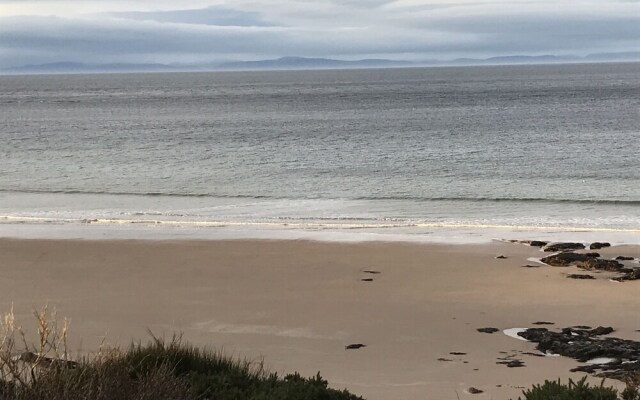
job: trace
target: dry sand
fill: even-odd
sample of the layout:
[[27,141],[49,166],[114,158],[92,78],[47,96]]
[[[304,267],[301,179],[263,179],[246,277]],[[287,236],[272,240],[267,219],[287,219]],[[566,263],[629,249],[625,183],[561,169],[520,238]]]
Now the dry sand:
[[[576,268],[522,268],[528,258],[543,256],[539,249],[519,244],[495,243],[488,245],[435,245],[395,243],[333,243],[294,241],[60,241],[4,239],[0,241],[0,306],[7,311],[13,303],[18,319],[28,321],[32,310],[47,303],[71,320],[72,350],[95,350],[105,335],[108,343],[126,345],[133,339],[147,341],[147,328],[159,336],[181,331],[187,341],[222,349],[228,354],[264,361],[271,370],[312,375],[320,371],[333,387],[348,389],[371,400],[388,399],[516,399],[523,388],[547,379],[581,376],[567,372],[578,363],[562,357],[537,357],[518,354],[534,350],[533,344],[498,334],[477,333],[480,327],[531,327],[535,321],[552,321],[559,327],[575,325],[614,325],[620,337],[639,339],[640,282],[614,283],[604,279],[580,281],[564,277]],[[526,363],[526,368],[510,368],[496,364],[497,358],[513,354]],[[603,254],[640,256],[640,247],[618,247],[599,251]],[[345,350],[344,345],[361,342],[368,346],[359,350]],[[464,392],[471,386],[486,391],[473,396]],[[381,274],[366,274],[363,270],[377,270]],[[502,253],[507,259],[494,258]]]

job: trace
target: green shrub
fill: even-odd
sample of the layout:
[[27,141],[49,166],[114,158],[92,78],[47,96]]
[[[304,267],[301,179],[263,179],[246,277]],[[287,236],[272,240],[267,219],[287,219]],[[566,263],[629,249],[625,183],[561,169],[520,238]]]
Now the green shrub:
[[604,386],[604,379],[599,386],[590,386],[586,381],[586,376],[576,383],[570,379],[568,384],[562,384],[560,380],[556,381],[546,381],[541,385],[534,385],[532,389],[527,390],[523,392],[525,400],[618,400],[618,393],[616,389]]
[[186,380],[196,399],[235,400],[357,400],[362,398],[346,392],[328,388],[328,382],[318,375],[307,379],[296,373],[287,375],[282,379],[275,373],[269,373],[264,370],[262,363],[253,363],[231,359],[219,353],[185,344],[175,338],[168,343],[157,339],[147,346],[133,345],[125,355],[126,361],[135,375],[145,375],[161,366],[169,366],[175,376]]
[[359,400],[363,399],[348,392],[329,388],[327,382],[319,374],[307,379],[296,373],[280,377],[276,374],[265,371],[263,364],[237,360],[211,350],[203,349],[184,343],[177,336],[168,342],[155,338],[148,345],[134,344],[126,350],[117,349],[109,351],[102,349],[99,353],[78,362],[69,360],[66,345],[67,324],[58,325],[57,319],[44,308],[35,312],[38,328],[38,336],[35,346],[31,345],[10,311],[0,318],[0,400],[233,400]]

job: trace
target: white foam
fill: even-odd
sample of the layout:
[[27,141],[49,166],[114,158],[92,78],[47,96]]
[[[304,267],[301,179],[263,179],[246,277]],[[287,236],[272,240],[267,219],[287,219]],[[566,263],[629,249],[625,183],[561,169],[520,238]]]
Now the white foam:
[[528,340],[518,335],[518,333],[526,331],[529,328],[511,328],[503,330],[503,333],[508,336],[516,339],[524,341],[528,341]]
[[586,363],[587,364],[593,365],[598,364],[605,364],[617,361],[618,360],[614,358],[600,357],[601,358],[596,358],[588,360]]

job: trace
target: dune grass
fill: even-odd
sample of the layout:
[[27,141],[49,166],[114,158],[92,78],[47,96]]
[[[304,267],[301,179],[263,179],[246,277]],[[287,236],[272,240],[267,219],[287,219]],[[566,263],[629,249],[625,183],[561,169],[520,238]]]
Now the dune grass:
[[68,326],[66,322],[59,324],[55,316],[46,307],[35,312],[38,329],[37,339],[31,344],[11,312],[6,314],[0,324],[0,400],[153,400],[159,399],[174,400],[200,399],[231,400],[357,400],[362,398],[346,391],[331,389],[319,373],[315,377],[305,378],[296,373],[283,376],[268,372],[262,363],[256,363],[234,359],[212,350],[199,348],[184,342],[177,336],[167,341],[154,337],[146,344],[133,344],[125,349],[101,349],[97,353],[75,361],[69,360],[66,344]]

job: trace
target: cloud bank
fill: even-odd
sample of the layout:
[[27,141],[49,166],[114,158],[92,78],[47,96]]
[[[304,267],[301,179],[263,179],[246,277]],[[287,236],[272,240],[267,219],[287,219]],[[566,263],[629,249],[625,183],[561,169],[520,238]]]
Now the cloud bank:
[[345,59],[380,58],[411,60],[448,59],[460,57],[488,57],[512,54],[532,55],[549,54],[568,54],[583,55],[600,52],[640,51],[640,1],[632,0],[499,1],[491,0],[319,0],[312,1],[288,0],[183,1],[179,3],[162,0],[106,1],[68,0],[12,1],[0,0],[0,68],[18,65],[66,61],[101,63],[125,62],[140,63],[215,63],[233,60],[251,60],[286,56],[329,57]]

